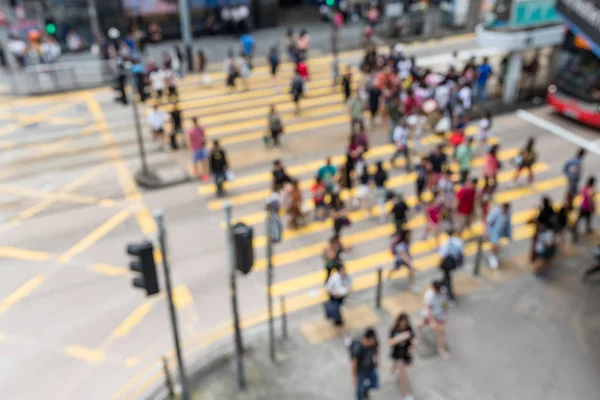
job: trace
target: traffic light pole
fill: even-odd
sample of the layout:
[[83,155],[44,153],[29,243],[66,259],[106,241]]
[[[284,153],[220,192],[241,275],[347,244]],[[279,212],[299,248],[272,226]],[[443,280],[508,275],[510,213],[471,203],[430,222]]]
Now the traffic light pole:
[[269,326],[269,341],[270,357],[272,361],[276,361],[275,337],[273,315],[273,303],[271,290],[273,281],[273,264],[272,260],[273,252],[273,208],[267,205],[267,236],[266,247],[267,269],[267,295]]
[[189,72],[193,72],[194,67],[193,63],[192,48],[192,39],[191,24],[189,10],[189,5],[188,0],[178,0],[178,5],[180,21],[180,28],[182,35],[182,39],[185,50],[187,60],[188,64],[188,68]]
[[167,295],[175,346],[176,353],[180,377],[180,381],[182,390],[182,400],[190,400],[189,388],[185,371],[179,337],[177,317],[172,295],[172,291],[169,267],[166,246],[166,233],[164,225],[164,216],[162,211],[158,211],[153,214],[158,227],[158,236],[159,244],[162,255],[165,279],[165,284],[167,291]]
[[225,218],[227,237],[227,244],[229,256],[230,269],[229,272],[232,310],[234,322],[234,337],[237,366],[237,370],[238,386],[239,390],[244,390],[246,386],[243,359],[242,360],[243,347],[238,308],[237,297],[236,271],[235,262],[235,249],[232,228],[232,206],[230,201],[225,201],[224,204]]

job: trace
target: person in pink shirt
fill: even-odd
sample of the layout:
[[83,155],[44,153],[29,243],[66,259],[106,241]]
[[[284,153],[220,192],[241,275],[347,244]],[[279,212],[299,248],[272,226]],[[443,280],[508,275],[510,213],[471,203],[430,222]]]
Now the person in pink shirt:
[[579,233],[578,228],[579,222],[584,218],[586,222],[586,232],[590,235],[593,231],[592,222],[594,218],[595,210],[595,186],[596,178],[592,176],[588,179],[587,183],[581,192],[581,197],[582,199],[577,220],[573,225],[572,232],[573,238],[573,242],[577,242],[579,238]]
[[497,174],[501,167],[501,164],[497,156],[498,148],[497,144],[491,147],[487,153],[484,158],[484,162],[483,175],[484,179],[488,180],[492,179],[491,184],[494,189],[497,187],[497,182],[496,178]]
[[[188,145],[192,152],[192,156],[193,172],[196,177],[200,176],[203,181],[208,181],[208,174],[207,176],[208,166],[206,148],[206,141],[204,128],[199,124],[197,119],[195,116],[192,120],[193,126],[187,131],[187,137]],[[199,175],[199,170],[198,165],[201,165],[201,175]]]
[[465,229],[470,227],[475,210],[476,190],[478,179],[472,179],[472,181],[465,184],[458,192],[456,196],[457,198],[457,223],[458,227],[457,234],[460,235]]
[[426,221],[426,225],[424,231],[423,240],[426,240],[430,232],[433,232],[436,242],[436,246],[439,247],[440,222],[442,222],[444,209],[444,204],[441,196],[438,196],[438,192],[435,190],[431,192],[433,196],[432,199],[425,209]]

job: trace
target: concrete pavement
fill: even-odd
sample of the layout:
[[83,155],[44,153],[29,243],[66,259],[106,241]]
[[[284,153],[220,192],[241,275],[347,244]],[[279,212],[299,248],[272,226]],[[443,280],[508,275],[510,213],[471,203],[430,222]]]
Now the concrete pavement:
[[[533,277],[521,257],[506,260],[497,275],[484,268],[482,278],[471,278],[471,264],[456,274],[458,306],[450,310],[447,337],[451,358],[445,361],[435,354],[434,336],[425,329],[422,341],[415,350],[415,359],[408,372],[413,395],[420,400],[539,399],[592,398],[600,388],[596,373],[600,365],[598,312],[598,281],[585,286],[579,281],[583,270],[594,263],[591,246],[584,245],[576,248],[577,255],[564,256],[555,262],[550,276],[543,280]],[[323,320],[321,307],[311,311],[293,315],[289,339],[284,340],[277,325],[277,360],[274,364],[269,358],[266,331],[245,341],[249,351],[244,358],[248,388],[243,392],[237,392],[235,362],[227,355],[195,376],[192,400],[233,399],[353,399],[348,350],[338,337],[328,338],[334,328]],[[367,326],[373,326],[379,334],[381,361],[379,370],[382,388],[371,393],[371,399],[401,398],[397,380],[390,375],[387,340],[390,328],[399,312],[409,312],[413,323],[417,325],[421,306],[421,297],[405,293],[396,294],[400,288],[386,284],[382,310],[375,309],[374,291],[370,290],[351,295],[345,312],[347,324],[354,327],[353,334],[357,336]],[[528,250],[528,243],[514,243],[505,254]],[[420,276],[420,283],[425,284],[438,274],[432,273]]]

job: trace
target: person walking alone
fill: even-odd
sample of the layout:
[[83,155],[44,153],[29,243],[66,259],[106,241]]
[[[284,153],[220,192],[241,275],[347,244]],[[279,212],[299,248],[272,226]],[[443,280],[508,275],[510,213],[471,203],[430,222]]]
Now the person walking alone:
[[464,247],[462,239],[459,238],[454,230],[447,230],[448,237],[445,242],[441,245],[439,253],[441,258],[440,268],[444,274],[443,279],[443,284],[446,288],[448,296],[451,301],[455,300],[452,281],[452,275],[453,271],[462,266],[464,258]]
[[586,223],[586,233],[591,234],[593,231],[592,223],[595,213],[595,186],[596,178],[592,175],[588,180],[584,188],[582,189],[581,194],[582,201],[580,206],[578,218],[573,225],[572,232],[573,238],[573,242],[578,242],[579,238],[579,232],[578,227],[581,220],[585,219]]
[[390,159],[390,163],[394,166],[396,160],[400,155],[404,156],[405,160],[405,167],[407,172],[411,172],[410,150],[408,144],[410,134],[410,130],[406,119],[404,119],[399,123],[394,130],[393,138],[396,145],[396,150]]
[[533,165],[537,158],[537,154],[535,150],[535,138],[529,138],[525,146],[520,152],[515,161],[516,167],[513,180],[516,184],[522,170],[527,168],[528,174],[528,180],[529,184],[532,184],[534,180],[533,169]]
[[571,209],[572,207],[572,203],[579,191],[579,185],[581,180],[582,172],[583,167],[582,162],[586,154],[586,149],[580,148],[576,156],[569,159],[565,164],[563,168],[563,172],[567,179],[568,180],[567,191],[569,195],[569,203]]
[[456,158],[459,164],[459,176],[460,174],[459,183],[460,185],[464,185],[467,182],[471,167],[474,153],[473,146],[474,141],[473,137],[468,137],[468,139],[457,147],[456,154]]
[[498,159],[497,153],[498,151],[498,145],[496,144],[491,147],[486,155],[485,154],[484,160],[483,175],[484,179],[488,180],[495,191],[498,184],[497,181],[497,174],[500,169],[502,165]]
[[500,206],[496,206],[489,215],[486,221],[486,235],[492,247],[488,256],[488,264],[493,269],[498,269],[500,265],[499,255],[500,251],[500,240],[503,238],[507,238],[512,241],[512,228],[510,207],[510,203],[505,203]]
[[221,148],[218,140],[214,140],[212,148],[209,159],[209,164],[211,173],[213,176],[216,188],[216,192],[219,197],[224,196],[224,184],[227,179],[227,172],[229,168],[226,154],[225,150]]
[[421,331],[424,326],[430,326],[437,333],[437,346],[438,354],[443,358],[448,358],[449,355],[446,349],[446,336],[445,327],[447,322],[448,310],[448,298],[441,281],[433,281],[430,289],[428,289],[424,296],[424,302],[425,306],[422,312],[421,320],[418,326],[418,336],[421,336]]
[[357,400],[364,400],[368,399],[370,390],[379,388],[379,377],[377,369],[379,365],[379,347],[376,333],[373,328],[367,328],[359,340],[355,340],[350,346],[352,361],[352,374]]
[[300,101],[304,94],[304,81],[302,77],[298,71],[297,71],[292,79],[290,87],[290,92],[292,96],[292,99],[295,105],[295,113],[297,117],[300,113]]
[[401,313],[395,321],[390,332],[388,343],[391,349],[392,373],[397,373],[399,383],[404,400],[415,400],[410,391],[407,373],[407,368],[412,364],[412,348],[414,343],[415,335],[410,323],[409,316],[405,313]]
[[415,276],[413,263],[413,259],[410,253],[410,244],[411,234],[410,230],[403,230],[396,234],[392,244],[392,251],[395,258],[393,268],[389,270],[388,280],[392,280],[392,274],[403,266],[406,266],[408,270],[408,290],[413,293],[417,293],[417,289],[415,287]]
[[350,345],[351,340],[348,336],[344,325],[344,321],[342,317],[341,308],[345,300],[350,293],[352,286],[352,281],[349,275],[347,274],[344,266],[340,263],[338,270],[331,275],[326,281],[325,288],[329,296],[329,299],[325,306],[326,314],[328,319],[332,320],[339,332],[340,336],[344,337],[344,345]]
[[[270,110],[268,116],[268,128],[270,132],[270,139],[271,144],[275,147],[280,147],[280,137],[283,132],[283,126],[281,118],[274,105],[271,105]],[[267,139],[266,143],[270,140]]]
[[376,171],[373,177],[373,180],[376,187],[376,193],[380,210],[380,216],[381,222],[386,222],[386,216],[385,207],[387,199],[387,192],[386,183],[388,179],[388,173],[384,170],[382,161],[378,161],[376,165]]
[[206,141],[204,128],[198,123],[198,120],[195,116],[192,120],[192,127],[188,130],[187,135],[188,147],[192,150],[193,173],[195,177],[200,177],[203,182],[208,181],[208,166],[206,150]]
[[276,93],[280,92],[279,91],[279,86],[277,78],[277,74],[280,62],[279,54],[276,47],[274,45],[270,50],[268,60],[270,66],[272,82],[273,82],[273,87]]

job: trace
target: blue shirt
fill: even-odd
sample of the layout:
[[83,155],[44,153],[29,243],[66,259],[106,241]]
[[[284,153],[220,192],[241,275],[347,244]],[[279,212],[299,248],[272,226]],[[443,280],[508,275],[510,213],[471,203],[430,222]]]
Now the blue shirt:
[[478,75],[477,82],[480,85],[485,85],[487,81],[492,73],[492,69],[490,65],[486,63],[480,66],[478,71]]
[[250,55],[253,51],[253,47],[255,43],[255,40],[253,36],[248,34],[245,34],[241,36],[240,40],[243,50],[246,55]]
[[333,179],[335,176],[337,172],[337,168],[335,166],[331,165],[325,165],[318,169],[317,175],[327,186],[331,186],[333,183]]

